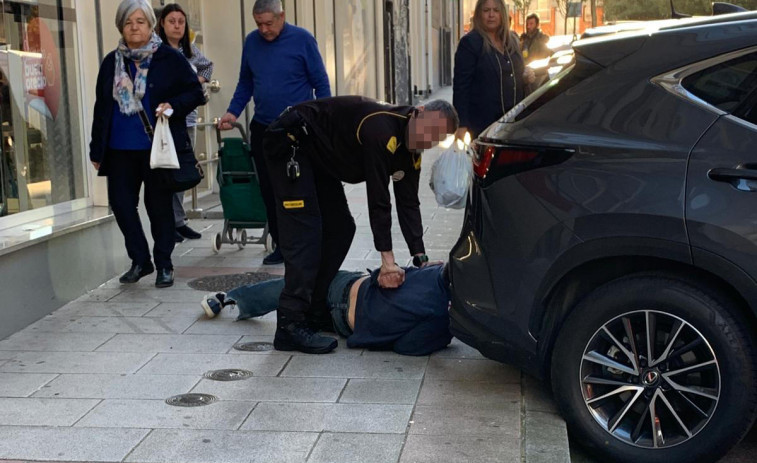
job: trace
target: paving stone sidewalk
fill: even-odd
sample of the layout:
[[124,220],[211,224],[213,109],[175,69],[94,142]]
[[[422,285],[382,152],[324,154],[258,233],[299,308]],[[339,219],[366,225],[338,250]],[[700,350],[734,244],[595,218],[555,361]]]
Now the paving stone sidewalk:
[[[241,352],[232,347],[239,342],[272,342],[275,325],[274,313],[258,319],[236,322],[234,312],[225,311],[215,319],[207,319],[198,304],[204,292],[191,289],[187,283],[197,277],[259,271],[283,275],[283,266],[261,266],[265,251],[260,244],[241,249],[225,244],[217,255],[211,251],[211,239],[222,227],[222,220],[192,220],[191,226],[202,231],[203,239],[178,244],[175,251],[176,286],[155,290],[151,276],[133,286],[121,286],[116,278],[0,343],[0,460],[136,462],[257,462],[432,463],[485,462],[569,462],[566,428],[540,385],[514,368],[484,359],[478,352],[455,340],[449,348],[426,357],[407,357],[389,353],[346,348],[344,339],[335,353],[321,356],[275,352]],[[445,259],[460,230],[463,211],[438,208],[428,187],[428,173],[438,150],[425,154],[421,201],[427,251],[431,259]],[[380,264],[379,254],[373,248],[363,186],[346,186],[346,192],[358,227],[354,242],[343,268],[357,271]],[[219,401],[197,408],[170,407],[163,401],[170,396],[191,392],[213,394]],[[234,382],[213,381],[202,377],[207,371],[232,368],[253,371],[251,379]],[[404,240],[395,225],[395,255],[410,260]]]

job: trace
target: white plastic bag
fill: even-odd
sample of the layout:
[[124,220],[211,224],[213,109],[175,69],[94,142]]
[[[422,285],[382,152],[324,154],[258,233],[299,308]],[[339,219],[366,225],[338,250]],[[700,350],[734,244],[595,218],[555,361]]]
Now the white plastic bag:
[[172,135],[170,129],[167,116],[160,115],[157,120],[154,133],[150,159],[150,169],[162,168],[167,169],[179,169],[179,162]]
[[439,205],[448,208],[459,209],[464,208],[473,172],[472,160],[468,152],[468,147],[455,142],[451,147],[444,151],[432,166],[430,182],[430,187],[434,191],[436,200]]

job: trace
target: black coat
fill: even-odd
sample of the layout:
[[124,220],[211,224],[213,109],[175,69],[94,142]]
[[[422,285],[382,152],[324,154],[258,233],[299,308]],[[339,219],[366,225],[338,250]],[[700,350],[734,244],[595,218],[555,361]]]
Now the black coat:
[[[168,120],[178,155],[193,154],[193,148],[186,129],[186,116],[205,102],[201,84],[186,58],[177,51],[163,43],[154,54],[148,71],[147,78],[151,102],[154,106],[166,102],[172,106],[174,113]],[[98,75],[89,155],[91,161],[101,163],[98,175],[103,176],[108,175],[108,154],[113,108],[118,104],[113,97],[113,86],[115,71],[115,51],[111,51],[103,60]],[[155,108],[144,108],[147,112]]]
[[474,137],[479,135],[483,130],[502,116],[524,97],[526,88],[523,79],[524,66],[523,59],[519,52],[501,53],[493,49],[486,51],[484,45],[484,39],[477,31],[473,30],[461,38],[455,56],[455,62],[453,86],[453,104],[458,114],[461,127],[467,127]]

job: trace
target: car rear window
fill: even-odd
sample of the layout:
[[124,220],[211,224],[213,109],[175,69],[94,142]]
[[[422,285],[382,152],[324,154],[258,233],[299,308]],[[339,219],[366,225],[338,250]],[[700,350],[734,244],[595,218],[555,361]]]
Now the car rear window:
[[582,59],[579,55],[575,64],[568,66],[551,80],[544,84],[523,100],[524,110],[513,119],[518,121],[526,117],[556,97],[599,71],[601,67],[591,61]]
[[720,110],[731,113],[737,110],[757,88],[757,53],[752,53],[715,65],[684,78],[681,85],[692,94]]

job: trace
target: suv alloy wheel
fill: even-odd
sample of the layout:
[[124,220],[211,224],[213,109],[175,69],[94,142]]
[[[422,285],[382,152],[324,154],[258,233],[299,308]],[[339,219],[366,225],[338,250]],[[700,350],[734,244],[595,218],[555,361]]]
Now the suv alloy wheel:
[[740,317],[730,310],[733,304],[713,290],[673,276],[646,273],[628,276],[610,282],[596,289],[579,303],[566,321],[556,342],[552,362],[553,391],[570,428],[590,450],[602,449],[602,454],[612,453],[616,462],[668,462],[673,461],[712,462],[727,451],[750,429],[757,404],[757,390],[753,387],[757,370],[753,356],[753,340],[747,335]]

